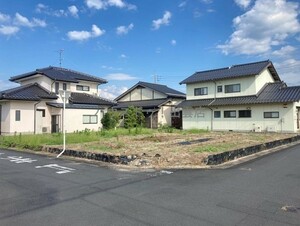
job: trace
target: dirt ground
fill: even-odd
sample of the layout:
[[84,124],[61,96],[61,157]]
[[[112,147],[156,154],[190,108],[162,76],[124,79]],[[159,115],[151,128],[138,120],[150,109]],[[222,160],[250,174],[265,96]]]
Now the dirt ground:
[[101,139],[100,141],[82,144],[68,145],[68,149],[89,151],[96,153],[108,153],[116,155],[125,155],[136,160],[129,162],[129,166],[134,167],[161,168],[196,168],[203,165],[203,159],[209,155],[209,154],[222,152],[250,146],[267,142],[295,136],[297,134],[267,133],[247,133],[225,132],[204,132],[206,133],[195,134],[173,133],[156,133],[152,135],[123,136]]

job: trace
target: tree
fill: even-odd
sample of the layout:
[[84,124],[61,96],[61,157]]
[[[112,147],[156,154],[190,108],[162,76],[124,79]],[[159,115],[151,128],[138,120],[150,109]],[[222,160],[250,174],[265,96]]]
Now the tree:
[[116,127],[119,122],[120,118],[120,114],[118,112],[114,111],[108,111],[108,112],[104,114],[103,119],[102,117],[101,122],[102,124],[104,129],[112,129]]
[[143,113],[141,108],[138,108],[133,106],[129,106],[125,113],[124,118],[124,127],[130,130],[130,129],[134,128],[141,127],[143,126],[145,121],[145,117]]

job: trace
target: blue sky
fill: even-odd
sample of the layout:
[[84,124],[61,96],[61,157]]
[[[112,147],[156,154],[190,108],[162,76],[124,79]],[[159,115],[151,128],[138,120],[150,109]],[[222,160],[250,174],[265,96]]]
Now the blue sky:
[[16,0],[0,0],[0,91],[16,86],[7,80],[12,76],[24,73],[48,66],[59,66],[59,53],[62,49],[62,67],[80,71],[104,78],[108,80],[108,84],[100,86],[103,97],[110,98],[115,97],[139,81],[154,82],[156,77],[158,83],[167,85],[178,90],[185,92],[185,85],[179,85],[180,81],[198,71],[269,59],[273,62],[282,79],[290,85],[300,85],[300,21],[300,2],[295,0],[156,0],[28,0],[24,1]]

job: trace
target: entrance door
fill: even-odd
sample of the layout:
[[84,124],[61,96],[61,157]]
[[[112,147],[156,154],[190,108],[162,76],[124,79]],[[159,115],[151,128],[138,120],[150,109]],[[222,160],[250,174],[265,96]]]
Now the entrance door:
[[59,128],[60,122],[59,124],[60,120],[60,115],[52,115],[51,118],[51,131],[52,133],[56,133],[60,132],[60,126]]

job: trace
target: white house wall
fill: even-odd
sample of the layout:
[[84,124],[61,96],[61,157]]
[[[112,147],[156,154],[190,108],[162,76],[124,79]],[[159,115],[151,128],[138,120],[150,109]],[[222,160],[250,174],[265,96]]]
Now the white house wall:
[[[252,131],[257,130],[266,131],[270,130],[274,128],[278,132],[297,132],[296,124],[297,118],[296,108],[296,104],[289,104],[285,105],[281,104],[263,104],[265,105],[237,106],[213,107],[212,110],[215,111],[221,111],[221,118],[214,118],[211,110],[207,108],[187,108],[183,109],[183,129],[191,129],[195,128],[200,129],[222,131],[226,131],[230,130],[237,131]],[[246,110],[251,108],[251,118],[238,118],[238,110]],[[224,118],[224,110],[237,110],[237,118]],[[271,112],[274,111],[279,111],[279,118],[264,118],[263,112]]]
[[167,96],[161,93],[160,93],[148,88],[145,88],[137,87],[123,97],[118,100],[119,102],[132,101],[148,100],[155,99],[162,99],[167,97]]
[[[70,91],[73,92],[80,92],[89,94],[94,95],[98,95],[98,83],[89,82],[83,81],[78,82],[80,83],[70,83]],[[90,90],[88,91],[78,91],[76,88],[77,85],[89,86],[90,88]]]
[[[53,82],[51,79],[43,75],[38,75],[28,78],[25,79],[20,81],[21,86],[22,85],[25,85],[30,84],[37,83],[46,89],[50,91],[51,90],[51,86]],[[53,86],[54,88],[54,85]]]
[[[239,78],[228,79],[220,80],[216,81],[216,83],[212,81],[199,83],[187,84],[187,100],[202,99],[219,98],[228,97],[241,96],[256,95],[265,84],[269,82],[275,82],[269,71],[266,69],[260,74],[255,76],[251,76]],[[229,93],[225,93],[225,85],[231,85],[233,84],[240,84],[241,88],[241,92]],[[202,95],[194,96],[194,88],[203,88],[208,87],[208,95]],[[222,86],[222,92],[217,92],[217,86]]]
[[[94,130],[96,131],[102,128],[102,125],[101,120],[106,111],[101,110],[93,109],[66,109],[65,116],[65,125],[66,130],[68,133],[76,131],[81,131],[87,129]],[[83,121],[83,115],[97,115],[98,119],[97,124],[84,124]]]

